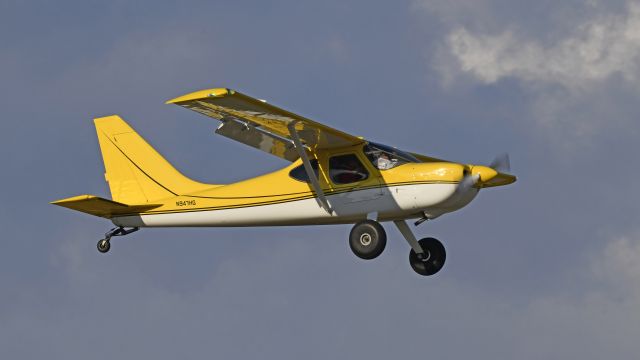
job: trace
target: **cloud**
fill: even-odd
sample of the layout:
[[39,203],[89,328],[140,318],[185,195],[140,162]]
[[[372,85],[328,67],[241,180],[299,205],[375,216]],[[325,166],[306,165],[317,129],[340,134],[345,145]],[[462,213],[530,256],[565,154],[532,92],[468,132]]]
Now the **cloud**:
[[455,66],[459,73],[469,74],[482,83],[491,84],[505,78],[514,78],[526,82],[539,82],[551,84],[557,84],[570,89],[581,89],[619,74],[625,81],[632,82],[637,79],[640,69],[640,4],[629,3],[626,14],[612,15],[601,15],[576,25],[572,34],[550,46],[546,46],[539,41],[525,39],[508,30],[496,35],[474,34],[462,26],[454,30],[446,37],[446,47],[456,61]]
[[593,260],[593,271],[598,277],[612,286],[615,290],[624,294],[628,297],[634,297],[640,300],[640,242],[637,237],[629,236],[623,236],[615,239],[607,244],[601,258]]
[[[576,279],[563,272],[557,277],[567,277],[564,286],[551,293],[538,293],[524,301],[478,286],[471,286],[445,273],[433,279],[419,278],[393,254],[374,263],[355,262],[350,255],[335,256],[335,247],[313,241],[285,240],[233,255],[206,270],[208,279],[198,288],[187,291],[174,291],[169,288],[171,281],[147,271],[136,263],[136,257],[118,254],[86,256],[95,247],[77,235],[57,246],[55,270],[66,279],[54,291],[53,301],[33,306],[39,295],[24,303],[13,303],[4,320],[9,327],[0,329],[0,343],[17,355],[41,356],[46,353],[59,358],[110,358],[114,356],[134,357],[174,358],[182,351],[239,357],[291,357],[303,354],[309,359],[333,357],[338,353],[350,357],[387,358],[399,354],[406,356],[422,354],[424,345],[434,357],[517,358],[521,359],[560,358],[600,359],[611,354],[624,359],[638,351],[636,340],[640,333],[640,293],[626,290],[640,288],[640,243],[633,234],[614,238],[587,257],[579,269],[570,269],[589,284],[583,291],[576,291]],[[97,350],[99,334],[107,334],[109,346]],[[332,264],[325,262],[333,256]]]
[[[523,342],[523,350],[530,354],[535,348],[546,353],[541,357],[564,358],[578,356],[582,358],[591,358],[606,357],[606,353],[615,353],[622,357],[628,356],[630,358],[640,350],[636,340],[640,335],[640,315],[637,310],[640,305],[640,242],[637,235],[625,235],[611,239],[592,255],[587,266],[579,271],[584,274],[589,286],[586,291],[581,294],[568,287],[550,296],[544,296],[533,299],[527,308],[524,325],[530,331],[537,334],[535,343]],[[583,353],[576,348],[591,349]],[[581,276],[576,274],[573,280]]]
[[[640,2],[629,1],[620,6],[596,2],[574,4],[575,9],[565,3],[534,7],[530,11],[540,17],[540,21],[532,22],[523,17],[522,9],[514,9],[515,5],[502,9],[494,3],[486,3],[475,19],[470,20],[467,7],[455,6],[462,9],[460,14],[454,13],[449,5],[433,6],[433,2],[424,0],[420,6],[433,15],[445,14],[440,44],[435,51],[428,54],[430,64],[439,76],[445,89],[458,89],[458,85],[479,84],[508,91],[523,100],[523,109],[513,117],[528,134],[532,134],[546,146],[551,145],[560,154],[572,157],[578,152],[589,148],[594,150],[603,145],[598,139],[615,131],[619,137],[628,137],[628,128],[635,128],[637,116],[632,98],[640,92],[637,81],[640,77]],[[488,8],[499,14],[486,14]]]

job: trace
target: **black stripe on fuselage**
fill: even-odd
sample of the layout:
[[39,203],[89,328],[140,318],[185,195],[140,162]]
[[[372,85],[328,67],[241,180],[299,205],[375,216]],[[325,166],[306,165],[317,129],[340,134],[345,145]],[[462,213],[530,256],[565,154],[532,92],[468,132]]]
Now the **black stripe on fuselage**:
[[[214,206],[198,208],[185,209],[165,210],[151,211],[140,213],[135,213],[118,215],[117,217],[133,216],[140,215],[153,215],[181,213],[222,210],[271,205],[317,198],[311,191],[308,195],[285,199],[250,203],[224,206]],[[388,184],[383,187],[377,186],[363,187],[348,189],[326,193],[324,194],[328,196],[358,191],[380,188],[386,188],[390,187],[414,185],[431,184],[459,184],[455,181],[429,181],[417,182],[412,182]],[[233,198],[216,198],[204,197],[211,199],[235,199]],[[269,195],[269,197],[286,196],[286,195]],[[255,197],[245,197],[248,198],[261,198],[267,196],[257,196]],[[194,197],[192,196],[184,196],[187,198]]]

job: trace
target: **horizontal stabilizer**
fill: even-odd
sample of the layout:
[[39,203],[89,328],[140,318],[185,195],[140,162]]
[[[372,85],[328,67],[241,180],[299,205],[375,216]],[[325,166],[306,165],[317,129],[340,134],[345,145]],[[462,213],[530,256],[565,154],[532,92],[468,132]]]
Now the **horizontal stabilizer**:
[[161,204],[128,205],[123,203],[117,202],[92,195],[81,195],[78,196],[55,201],[51,203],[57,205],[96,216],[107,218],[109,219],[116,216],[140,213],[161,206]]

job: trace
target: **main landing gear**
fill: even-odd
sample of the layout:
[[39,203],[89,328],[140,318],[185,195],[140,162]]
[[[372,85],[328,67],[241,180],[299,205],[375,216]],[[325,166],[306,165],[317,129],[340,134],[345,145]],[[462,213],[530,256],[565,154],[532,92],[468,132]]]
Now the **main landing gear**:
[[384,251],[386,244],[386,234],[384,228],[377,221],[371,220],[365,220],[354,225],[350,233],[349,240],[349,244],[351,249],[355,255],[362,259],[369,260],[377,257]]
[[[424,276],[429,276],[435,274],[443,268],[446,258],[446,252],[444,247],[440,241],[434,238],[424,238],[418,241],[405,221],[393,221],[411,247],[409,258],[410,265],[415,272]],[[383,251],[386,245],[386,234],[384,229],[377,221],[371,220],[365,220],[354,225],[350,233],[349,240],[349,245],[354,254],[360,258],[368,260],[378,257]]]
[[97,246],[98,251],[102,253],[106,253],[110,250],[111,244],[110,246],[110,241],[113,236],[122,236],[130,234],[139,230],[139,228],[135,227],[130,229],[126,229],[123,227],[118,227],[112,229],[105,234],[105,238],[98,241]]

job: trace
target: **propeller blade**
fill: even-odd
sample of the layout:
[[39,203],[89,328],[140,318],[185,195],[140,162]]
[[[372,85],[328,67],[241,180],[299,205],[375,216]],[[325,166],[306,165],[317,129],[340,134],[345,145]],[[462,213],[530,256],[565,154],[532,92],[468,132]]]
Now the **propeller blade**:
[[461,180],[456,189],[456,192],[459,193],[465,192],[472,187],[477,183],[480,177],[478,174],[474,175],[470,175],[463,176],[465,177]]
[[508,153],[504,153],[499,155],[493,160],[489,166],[490,167],[499,172],[510,172],[510,161]]

